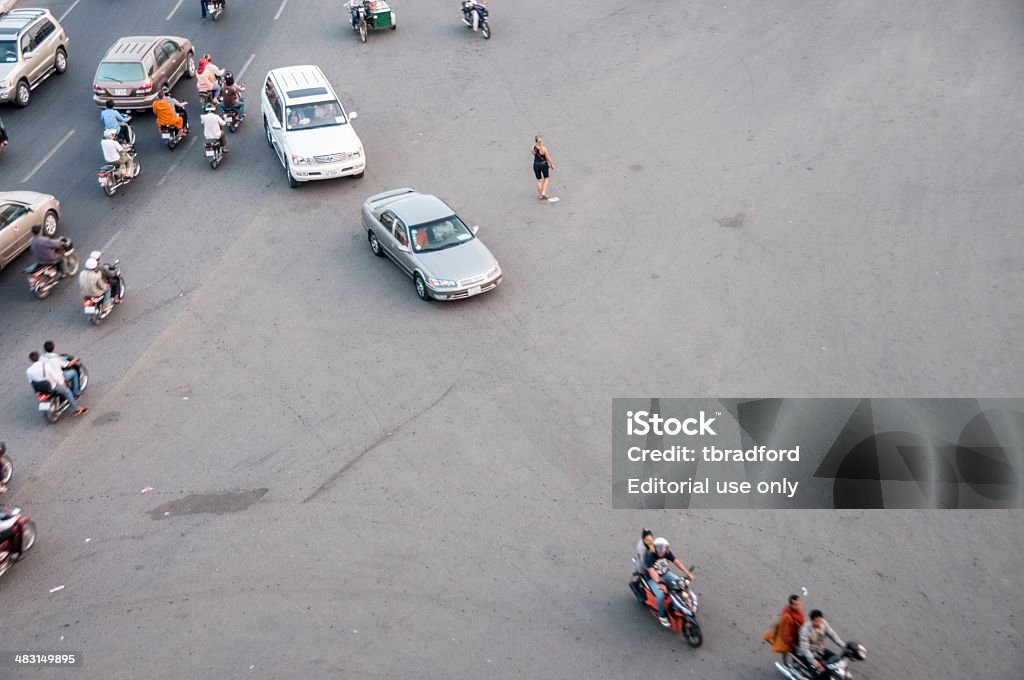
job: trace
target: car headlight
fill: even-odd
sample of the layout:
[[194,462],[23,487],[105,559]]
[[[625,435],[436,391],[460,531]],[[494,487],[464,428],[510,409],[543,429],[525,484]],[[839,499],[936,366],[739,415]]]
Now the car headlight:
[[9,80],[0,80],[0,89],[8,89],[11,85],[11,81]]
[[501,271],[499,264],[496,261],[492,268],[487,272],[486,277],[489,278],[499,275]]
[[311,165],[315,163],[314,159],[310,157],[306,157],[298,156],[293,154],[291,157],[292,163],[296,165]]
[[444,288],[455,287],[458,285],[456,281],[444,279],[438,279],[431,277],[427,278],[429,284],[433,287],[438,288]]

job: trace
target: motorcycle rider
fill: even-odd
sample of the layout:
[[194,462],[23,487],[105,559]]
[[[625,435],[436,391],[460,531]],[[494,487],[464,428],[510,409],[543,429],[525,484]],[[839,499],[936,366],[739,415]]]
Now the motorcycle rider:
[[[200,0],[202,13],[201,18],[205,19],[207,15],[207,2],[210,0]],[[212,0],[214,5],[218,5],[222,7],[222,8],[226,7],[226,0]]]
[[87,409],[78,405],[73,394],[64,381],[63,376],[59,371],[55,362],[44,362],[37,351],[31,351],[28,358],[33,362],[26,371],[26,375],[31,385],[39,392],[45,394],[56,393],[66,400],[73,411],[72,415],[76,417],[85,414]]
[[2,118],[0,118],[0,149],[2,149],[8,144],[9,138],[4,124]]
[[224,70],[216,66],[212,61],[212,55],[209,53],[205,53],[199,63],[196,73],[196,78],[197,88],[202,98],[203,93],[210,93],[210,101],[217,101],[220,95],[221,87],[219,80],[224,74]]
[[645,601],[640,583],[646,572],[646,560],[649,553],[653,552],[653,546],[654,536],[652,531],[645,527],[642,531],[641,537],[636,546],[636,550],[634,560],[634,572],[629,584],[634,593],[641,602]]
[[473,31],[477,31],[479,26],[479,16],[476,10],[476,6],[486,6],[486,0],[462,0],[462,10],[466,19],[471,23]]
[[42,361],[47,362],[55,362],[55,366],[63,376],[65,383],[70,385],[73,394],[77,399],[80,395],[80,377],[76,366],[78,362],[77,356],[67,360],[64,355],[55,353],[55,343],[51,340],[46,340],[43,345],[44,353],[41,357]]
[[41,225],[35,225],[30,229],[33,235],[30,240],[30,248],[39,265],[55,265],[61,278],[67,278],[67,266],[64,255],[64,244],[59,240],[43,235]]
[[83,269],[79,276],[79,283],[82,296],[86,298],[93,298],[102,295],[102,306],[106,307],[110,302],[112,294],[112,288],[103,273],[99,268],[98,256],[100,255],[99,251],[94,251],[83,265]]
[[100,119],[104,126],[104,130],[114,130],[116,133],[115,138],[126,144],[128,143],[127,132],[127,125],[130,118],[120,113],[114,107],[116,103],[112,100],[107,100],[105,109],[101,110],[100,115]]
[[815,609],[810,612],[809,618],[800,629],[798,650],[799,656],[815,671],[814,680],[823,680],[829,676],[823,662],[835,655],[826,647],[826,637],[830,639],[837,645],[841,647],[845,645],[828,623],[820,610]]
[[233,109],[239,121],[245,117],[244,108],[244,101],[242,97],[243,89],[235,83],[234,75],[231,71],[226,71],[224,77],[224,85],[221,91],[221,102],[220,111],[222,115],[228,111]]
[[164,88],[161,88],[153,105],[153,111],[156,117],[156,122],[158,129],[166,126],[178,128],[182,136],[188,135],[188,128],[185,122],[185,117],[177,115],[175,107]]
[[219,142],[221,146],[223,153],[228,153],[227,138],[223,128],[227,125],[227,121],[216,113],[217,107],[212,103],[206,105],[205,112],[201,118],[203,125],[204,135],[207,142]]
[[350,0],[347,4],[351,14],[351,20],[353,28],[357,27],[358,23],[358,10],[359,6],[363,6],[366,19],[368,24],[372,24],[372,18],[374,14],[373,9],[373,4],[372,0]]
[[661,536],[653,541],[653,551],[647,554],[645,564],[647,570],[648,584],[656,599],[659,612],[659,620],[664,627],[671,627],[665,606],[665,595],[668,589],[667,584],[678,583],[680,577],[669,571],[669,567],[672,563],[681,570],[689,580],[693,581],[693,575],[671,551],[669,541]]
[[115,138],[117,134],[117,130],[113,129],[106,129],[104,132],[104,138],[101,142],[101,147],[105,162],[116,166],[115,170],[119,172],[126,177],[130,177],[134,176],[134,163],[132,159],[128,154],[128,147],[119,143]]

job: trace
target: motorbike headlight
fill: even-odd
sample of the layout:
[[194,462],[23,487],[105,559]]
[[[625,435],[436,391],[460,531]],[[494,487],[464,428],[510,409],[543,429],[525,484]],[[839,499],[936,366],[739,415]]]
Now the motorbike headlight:
[[444,279],[439,279],[432,277],[428,277],[428,281],[430,285],[436,288],[442,288],[455,287],[458,285],[456,281]]

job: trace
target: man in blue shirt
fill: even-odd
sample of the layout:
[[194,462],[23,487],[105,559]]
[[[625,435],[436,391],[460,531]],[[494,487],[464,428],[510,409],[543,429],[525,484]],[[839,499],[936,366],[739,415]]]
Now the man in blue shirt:
[[102,122],[105,130],[112,129],[117,131],[117,139],[126,145],[129,141],[127,135],[127,124],[130,118],[117,111],[114,107],[115,104],[113,100],[107,100],[105,109],[101,111],[100,116]]
[[648,554],[645,564],[647,568],[648,584],[656,599],[659,612],[659,619],[662,625],[666,627],[672,626],[665,608],[665,595],[668,589],[664,584],[678,581],[679,577],[669,571],[669,567],[672,563],[681,570],[689,580],[693,581],[693,575],[670,550],[669,542],[665,538],[657,537],[653,544],[654,550]]

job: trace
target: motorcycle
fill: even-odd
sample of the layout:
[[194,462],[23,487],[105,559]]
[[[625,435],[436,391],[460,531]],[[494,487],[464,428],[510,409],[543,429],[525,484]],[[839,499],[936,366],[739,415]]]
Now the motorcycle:
[[83,300],[83,310],[85,314],[89,316],[90,322],[94,325],[98,326],[108,317],[115,307],[123,300],[126,293],[126,286],[123,275],[117,267],[119,260],[115,260],[112,266],[116,270],[116,275],[119,281],[119,295],[116,301],[112,294],[111,299],[104,305],[103,302],[103,295],[92,297],[85,297]]
[[24,269],[22,273],[29,274],[28,281],[31,291],[37,298],[42,299],[46,298],[57,284],[65,278],[70,278],[77,274],[79,267],[79,259],[74,250],[72,241],[65,236],[58,239],[65,249],[63,255],[66,275],[61,276],[57,265],[36,263],[32,266]]
[[161,125],[160,128],[161,136],[164,141],[170,150],[173,150],[181,140],[183,136],[183,129],[177,127],[172,125]]
[[[826,672],[822,677],[832,680],[852,680],[853,676],[849,670],[847,660],[862,661],[866,659],[866,649],[861,645],[852,641],[847,643],[841,656],[828,649],[824,659],[821,660]],[[802,658],[797,655],[789,654],[786,658],[788,663],[776,661],[775,666],[782,676],[790,680],[815,680],[819,674]]]
[[216,140],[207,140],[205,143],[205,154],[209,161],[212,169],[216,169],[222,161],[224,156],[220,139]]
[[128,122],[120,123],[115,139],[124,146],[134,146],[136,139],[135,131],[130,123],[132,117],[126,113],[125,114],[128,119]]
[[490,39],[491,33],[487,17],[489,12],[483,0],[463,0],[462,5],[462,22],[468,27],[475,31],[479,30],[484,39]]
[[[696,618],[698,607],[698,598],[690,588],[690,580],[679,576],[678,580],[664,581],[669,590],[666,596],[666,608],[672,631],[681,635],[691,647],[696,648],[701,646],[703,642],[702,630]],[[646,606],[655,619],[659,618],[657,601],[649,586],[646,578],[641,578],[637,584],[629,586],[640,603]],[[691,565],[690,572],[695,569]]]
[[36,535],[36,528],[34,523],[28,516],[23,514],[20,508],[13,507],[0,509],[0,531],[5,532],[12,529],[21,536],[21,553],[17,559],[12,559],[10,550],[12,546],[8,543],[0,547],[0,576],[4,573],[17,561],[21,560],[34,544]]
[[[223,116],[227,121],[227,127],[231,133],[236,133],[243,120],[243,116],[239,115],[238,107],[231,107],[223,106]],[[239,90],[244,93],[246,89],[245,84],[238,84]]]
[[98,182],[108,196],[113,196],[119,188],[131,182],[134,178],[138,176],[141,170],[141,166],[137,158],[137,153],[129,149],[127,155],[132,161],[133,170],[131,174],[126,173],[121,167],[114,164],[107,164],[101,167],[97,174]]
[[4,442],[0,442],[0,487],[6,487],[10,480],[13,474],[13,464],[6,452],[6,447]]
[[211,17],[213,21],[217,21],[219,19],[225,8],[225,0],[206,0],[207,12]]
[[[36,392],[38,404],[37,408],[44,416],[49,423],[56,423],[70,405],[64,397],[55,392],[42,393],[37,388]],[[87,369],[79,359],[72,368],[77,371],[79,378],[79,393],[84,393],[88,383],[89,377]],[[67,360],[73,359],[70,355],[61,355]]]
[[393,30],[397,29],[397,18],[396,14],[385,0],[374,0],[368,3],[361,0],[351,0],[343,6],[349,11],[350,15],[354,14],[351,28],[359,33],[361,42],[366,43],[368,31],[386,28]]

